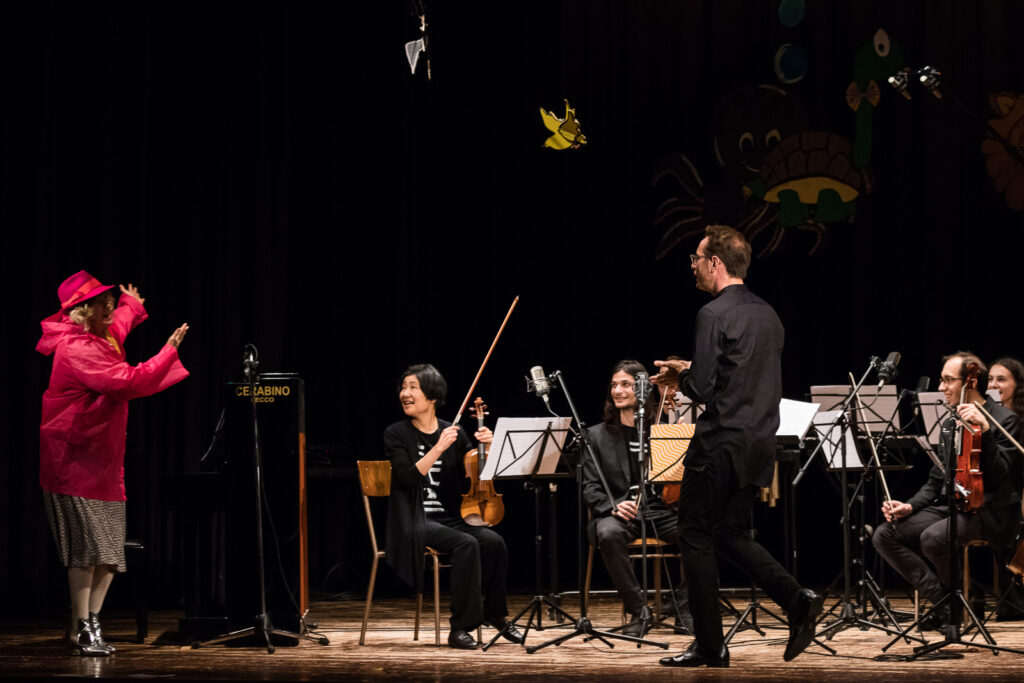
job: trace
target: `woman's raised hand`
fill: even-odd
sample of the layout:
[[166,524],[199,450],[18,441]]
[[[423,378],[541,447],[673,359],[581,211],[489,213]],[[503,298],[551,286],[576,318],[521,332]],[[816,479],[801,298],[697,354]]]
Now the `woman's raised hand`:
[[173,332],[167,341],[167,344],[177,349],[184,338],[189,328],[188,324],[185,323]]

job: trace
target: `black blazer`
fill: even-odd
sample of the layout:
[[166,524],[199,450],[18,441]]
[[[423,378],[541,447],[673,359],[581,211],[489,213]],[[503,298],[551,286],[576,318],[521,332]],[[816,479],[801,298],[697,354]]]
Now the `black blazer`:
[[[613,496],[620,502],[627,494],[629,487],[635,483],[630,481],[629,450],[625,429],[614,432],[608,429],[606,424],[602,423],[588,429],[594,450]],[[611,513],[613,502],[609,500],[598,476],[597,470],[588,455],[583,454],[584,459],[583,474],[583,497],[594,519]]]

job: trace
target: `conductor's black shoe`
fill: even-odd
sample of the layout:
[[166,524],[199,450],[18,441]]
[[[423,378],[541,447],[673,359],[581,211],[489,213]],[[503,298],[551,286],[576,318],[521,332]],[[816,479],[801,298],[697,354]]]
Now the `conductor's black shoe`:
[[683,653],[672,657],[661,658],[659,662],[662,666],[677,667],[695,667],[706,666],[710,668],[729,668],[729,653],[726,646],[722,645],[717,656],[708,656],[700,653],[695,640]]
[[473,636],[465,630],[459,629],[453,629],[449,634],[448,639],[448,643],[450,647],[458,649],[472,650],[477,648],[477,643]]
[[524,636],[513,623],[508,622],[507,618],[503,618],[487,622],[495,629],[502,633],[502,637],[511,642],[517,644],[523,644],[525,640]]
[[648,633],[652,625],[653,620],[651,612],[649,607],[645,605],[638,614],[635,614],[632,619],[622,630],[622,634],[633,637],[642,638]]
[[824,599],[809,589],[803,588],[798,591],[787,613],[790,634],[784,654],[784,661],[790,661],[803,652],[812,641],[814,637],[816,621],[822,610]]

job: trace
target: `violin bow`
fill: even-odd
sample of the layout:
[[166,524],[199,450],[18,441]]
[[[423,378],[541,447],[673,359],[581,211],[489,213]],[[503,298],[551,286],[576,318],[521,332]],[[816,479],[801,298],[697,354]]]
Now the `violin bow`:
[[458,425],[461,420],[464,411],[488,361],[512,313],[518,302],[519,298],[517,295],[511,305],[476,375],[464,399],[452,424],[453,426]]
[[653,424],[659,424],[663,411],[666,401],[668,390],[667,388],[662,388],[661,393],[661,398],[659,402],[658,410]]
[[[860,422],[865,426],[865,430],[868,431],[868,441],[872,454],[872,458],[878,470],[883,487],[886,501],[891,501],[892,499],[878,455],[876,447],[866,426],[866,421],[864,417],[863,405],[858,391],[855,395],[857,403],[857,409]],[[851,383],[851,387],[856,387],[856,380],[851,371],[849,375]]]
[[987,411],[979,401],[973,401],[973,403],[987,418],[990,424],[994,424],[1011,443],[1022,453],[1024,453],[1024,447]]

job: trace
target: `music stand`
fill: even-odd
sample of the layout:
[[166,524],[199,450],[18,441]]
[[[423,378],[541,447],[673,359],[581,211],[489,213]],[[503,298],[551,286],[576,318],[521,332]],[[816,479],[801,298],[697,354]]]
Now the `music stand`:
[[503,626],[482,648],[485,652],[529,611],[529,616],[523,631],[524,644],[531,628],[543,630],[542,617],[545,607],[563,619],[571,621],[572,617],[544,593],[542,587],[542,537],[540,523],[540,488],[536,482],[574,476],[571,472],[558,472],[557,468],[569,428],[570,418],[500,418],[495,428],[493,444],[498,444],[498,448],[492,450],[481,475],[481,480],[526,480],[526,486],[535,490],[535,594],[524,608]]
[[[839,608],[839,617],[816,634],[815,641],[821,644],[817,639],[823,637],[828,641],[840,630],[855,626],[863,630],[871,628],[891,633],[900,633],[859,617],[851,600],[852,592],[850,569],[851,562],[849,524],[850,507],[848,474],[851,469],[864,469],[857,452],[848,413],[852,413],[852,406],[868,376],[879,364],[878,357],[872,357],[866,370],[852,388],[848,385],[827,387],[832,393],[844,395],[839,405],[831,405],[826,401],[820,401],[831,409],[824,416],[821,412],[815,417],[816,427],[819,434],[819,443],[793,481],[793,486],[797,485],[819,451],[829,456],[828,469],[839,469],[842,517],[843,565],[841,573],[844,588],[842,597],[821,619]],[[819,387],[812,387],[812,396],[824,394],[815,390]],[[838,455],[838,468],[835,461]]]

